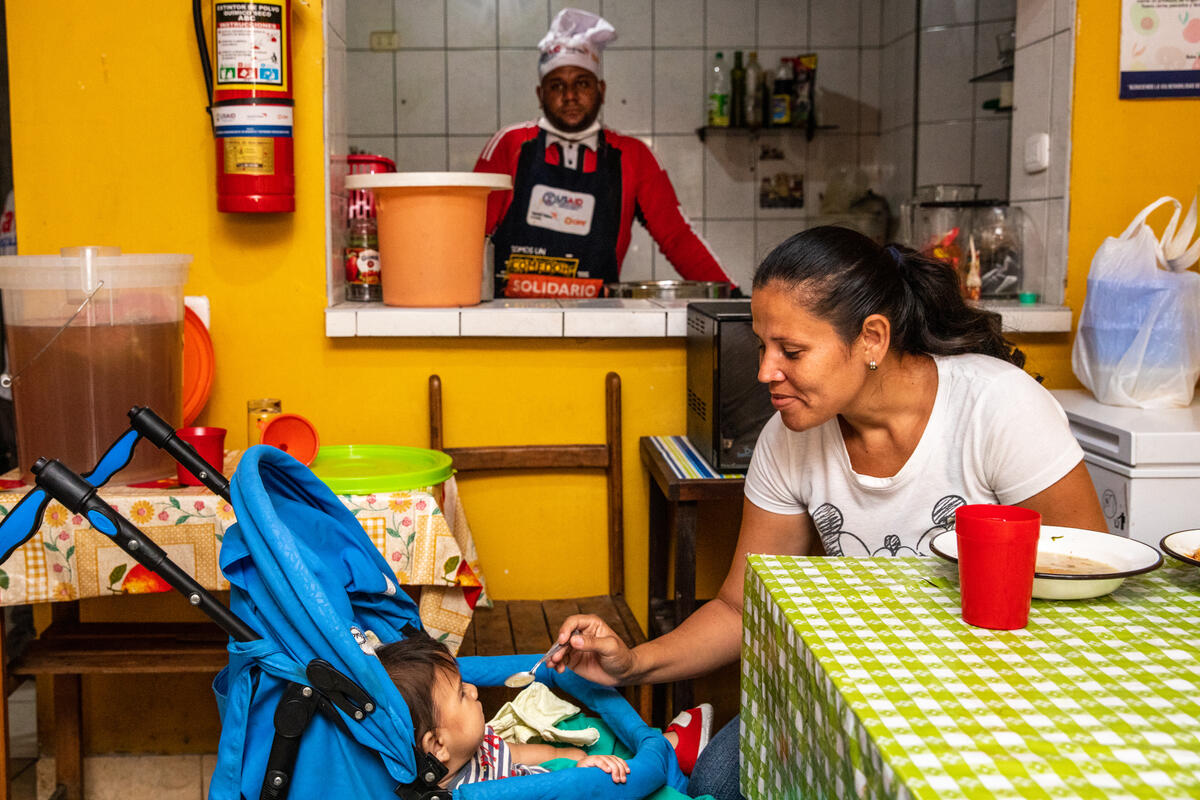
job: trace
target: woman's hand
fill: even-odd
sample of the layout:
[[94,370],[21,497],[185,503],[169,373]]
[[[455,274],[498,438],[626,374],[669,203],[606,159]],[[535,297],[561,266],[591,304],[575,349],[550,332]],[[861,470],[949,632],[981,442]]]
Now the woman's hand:
[[619,685],[633,672],[634,655],[621,639],[602,619],[594,615],[574,615],[563,621],[557,640],[567,644],[549,659],[548,665],[561,674],[567,666],[583,677],[597,683],[610,686]]
[[629,768],[627,763],[619,757],[611,755],[590,755],[578,761],[576,767],[597,767],[610,774],[614,783],[625,783]]

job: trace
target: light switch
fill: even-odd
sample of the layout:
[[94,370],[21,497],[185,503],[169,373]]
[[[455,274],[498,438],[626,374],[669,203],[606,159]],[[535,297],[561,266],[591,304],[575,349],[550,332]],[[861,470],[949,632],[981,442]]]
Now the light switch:
[[384,51],[397,50],[399,46],[399,39],[397,31],[392,30],[390,31],[371,31],[369,35],[369,49],[373,51]]
[[1034,133],[1026,138],[1024,149],[1024,168],[1027,174],[1034,174],[1047,169],[1049,165],[1049,133]]

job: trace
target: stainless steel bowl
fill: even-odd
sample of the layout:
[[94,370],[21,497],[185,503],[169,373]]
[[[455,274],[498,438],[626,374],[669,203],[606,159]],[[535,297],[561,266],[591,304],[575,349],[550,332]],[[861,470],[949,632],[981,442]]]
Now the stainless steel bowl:
[[605,284],[607,297],[643,299],[647,298],[660,299],[714,299],[729,298],[731,286],[728,282],[665,280],[667,281],[636,281]]

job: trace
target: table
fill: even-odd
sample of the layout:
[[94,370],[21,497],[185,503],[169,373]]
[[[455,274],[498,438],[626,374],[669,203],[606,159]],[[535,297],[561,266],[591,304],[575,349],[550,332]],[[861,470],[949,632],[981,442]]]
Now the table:
[[[457,650],[477,601],[489,603],[474,544],[453,476],[441,486],[401,492],[338,496],[396,572],[400,584],[421,587],[420,612],[427,630]],[[0,606],[28,603],[71,601],[87,598],[170,591],[169,585],[143,567],[107,537],[95,531],[85,517],[69,513],[59,502],[51,501],[46,508],[41,529],[0,566]],[[167,551],[168,555],[205,588],[217,591],[230,589],[218,566],[218,551],[226,529],[237,520],[230,504],[203,487],[142,488],[115,486],[102,488],[101,497]],[[0,491],[0,519],[19,501],[27,489]],[[232,466],[227,458],[226,474],[232,473]]]
[[[649,497],[648,609],[649,633],[652,638],[669,632],[695,610],[695,548],[698,505],[700,501],[725,500],[741,504],[744,482],[743,473],[717,473],[684,436],[646,436],[639,439],[640,458],[651,479]],[[692,707],[692,681],[679,681],[672,686],[672,704],[675,711]],[[668,600],[668,557],[672,542],[675,546],[674,597]]]
[[[106,536],[94,530],[86,518],[69,512],[54,500],[46,508],[41,529],[0,565],[0,605],[51,602],[53,623],[12,665],[4,660],[4,626],[0,616],[0,664],[7,664],[2,675],[51,675],[54,699],[56,771],[68,798],[82,797],[81,675],[149,672],[216,672],[225,664],[225,633],[196,613],[201,624],[167,624],[79,623],[78,599],[173,591],[163,580],[140,565]],[[419,588],[419,612],[426,630],[457,653],[476,605],[491,603],[453,476],[440,486],[400,492],[339,496],[396,573],[400,585]],[[142,530],[204,588],[215,591],[230,589],[218,566],[218,551],[225,532],[236,520],[231,505],[203,487],[168,486],[159,488],[113,486],[100,489],[101,497]],[[7,718],[0,715],[0,797],[7,797]],[[0,490],[0,517],[6,515],[28,489]],[[233,473],[240,451],[226,452],[225,474]]]
[[1034,601],[1027,629],[989,632],[961,621],[956,573],[951,566],[928,559],[797,558],[754,555],[748,561],[742,664],[742,788],[747,797],[996,798],[1195,798],[1200,789],[1200,569],[1174,564],[1128,580],[1112,595],[1087,601]]

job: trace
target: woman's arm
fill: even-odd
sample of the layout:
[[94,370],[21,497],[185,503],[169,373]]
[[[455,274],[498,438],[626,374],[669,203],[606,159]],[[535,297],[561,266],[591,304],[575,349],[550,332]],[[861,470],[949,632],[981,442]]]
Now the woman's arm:
[[766,511],[744,499],[741,527],[733,561],[716,598],[702,606],[672,631],[630,650],[602,620],[592,615],[576,615],[567,619],[560,629],[558,641],[570,643],[551,658],[551,666],[560,671],[567,666],[583,676],[597,682],[610,684],[660,683],[690,678],[707,673],[738,658],[741,644],[743,587],[747,554],[809,555],[822,553],[819,540],[808,514],[782,515]]
[[1039,512],[1042,516],[1042,524],[1048,525],[1074,527],[1104,532],[1108,531],[1104,516],[1093,485],[1084,463],[1082,461],[1055,483],[1017,505]]

